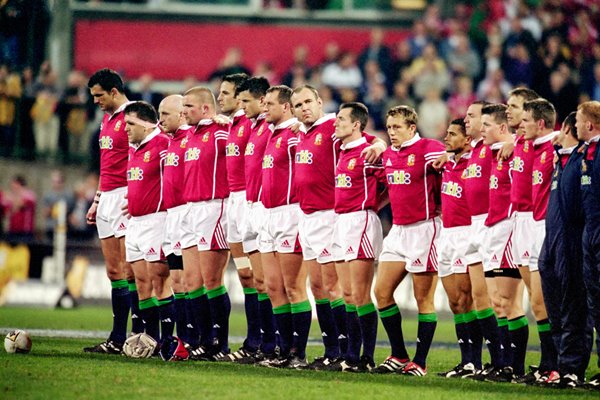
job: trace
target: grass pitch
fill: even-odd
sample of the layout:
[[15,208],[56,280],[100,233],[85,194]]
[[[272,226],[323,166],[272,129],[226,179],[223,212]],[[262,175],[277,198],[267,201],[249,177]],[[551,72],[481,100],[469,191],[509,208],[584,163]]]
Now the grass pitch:
[[[192,362],[166,363],[158,359],[134,360],[123,357],[82,353],[82,347],[96,343],[97,339],[59,338],[33,335],[33,350],[27,355],[0,353],[0,399],[113,399],[146,397],[152,399],[198,399],[228,398],[261,399],[350,399],[371,398],[468,399],[535,399],[550,396],[554,399],[597,399],[599,394],[585,391],[558,391],[505,384],[480,383],[469,380],[450,380],[437,377],[435,373],[455,366],[459,355],[458,348],[450,344],[455,342],[452,321],[439,321],[434,346],[429,354],[428,376],[420,378],[399,376],[276,370],[225,363]],[[0,327],[16,327],[24,329],[47,329],[105,331],[110,327],[110,309],[101,307],[84,307],[74,310],[47,310],[16,308],[0,308]],[[233,313],[231,321],[232,336],[244,336],[244,319],[242,313]],[[415,340],[416,321],[407,318],[404,331],[408,344]],[[387,355],[388,346],[379,346],[375,357],[379,362]],[[323,347],[314,345],[308,348],[309,359],[320,354]],[[540,353],[533,351],[528,354],[528,363],[538,363]],[[313,320],[312,339],[318,339],[318,324]],[[590,368],[589,374],[598,373],[598,368]],[[414,354],[414,347],[409,347],[409,353]],[[380,338],[386,334],[380,328]],[[238,348],[235,342],[231,348]]]

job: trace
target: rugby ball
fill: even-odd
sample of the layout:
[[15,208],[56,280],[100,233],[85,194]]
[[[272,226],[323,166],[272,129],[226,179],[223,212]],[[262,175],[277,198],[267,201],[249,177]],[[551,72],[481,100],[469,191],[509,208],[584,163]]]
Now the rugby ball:
[[32,346],[32,342],[29,334],[25,331],[17,329],[8,333],[5,338],[4,342],[4,346],[7,353],[29,353]]

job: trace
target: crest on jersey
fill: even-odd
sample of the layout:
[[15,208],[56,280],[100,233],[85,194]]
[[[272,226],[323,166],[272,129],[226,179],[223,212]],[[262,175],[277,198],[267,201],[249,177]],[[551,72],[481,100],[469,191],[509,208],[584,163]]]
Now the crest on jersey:
[[541,160],[540,158],[540,163],[544,164],[546,161],[546,152],[542,153]]
[[210,137],[210,132],[206,132],[203,136],[202,141],[204,142],[208,142],[208,141]]
[[257,133],[257,136],[261,136],[263,132],[264,126],[264,125],[260,127]]
[[147,163],[148,162],[150,161],[151,157],[151,153],[150,151],[146,151],[144,154],[143,161]]
[[242,137],[244,134],[244,126],[242,126],[238,131],[237,135],[238,137]]
[[318,133],[315,138],[314,144],[317,145],[321,145],[322,143],[322,134],[320,133]]
[[114,131],[117,132],[119,131],[122,125],[122,121],[117,121],[115,125]]
[[180,144],[180,148],[186,148],[187,143],[188,141],[188,137],[184,137],[186,138],[183,138]]
[[503,161],[502,159],[498,161],[497,170],[500,171],[503,169]]
[[276,142],[276,148],[280,148],[281,147],[282,137],[279,137]]
[[356,163],[356,159],[354,158],[353,158],[349,161],[347,169],[352,170],[355,168]]
[[486,154],[486,147],[482,147],[482,148],[479,154],[479,158],[485,158]]
[[407,165],[410,166],[414,166],[415,162],[415,154],[411,154],[408,156]]
[[523,150],[526,154],[529,150],[529,141],[525,141],[524,144]]

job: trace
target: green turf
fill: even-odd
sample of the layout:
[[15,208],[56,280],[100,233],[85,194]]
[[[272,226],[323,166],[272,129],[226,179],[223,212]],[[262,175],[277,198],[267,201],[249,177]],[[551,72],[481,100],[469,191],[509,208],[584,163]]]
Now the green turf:
[[[598,394],[582,391],[557,391],[504,384],[481,383],[468,380],[449,380],[436,377],[435,372],[451,368],[457,362],[458,349],[433,348],[429,358],[429,375],[422,378],[300,371],[285,371],[229,364],[194,362],[166,363],[158,359],[134,360],[119,356],[82,354],[81,348],[98,342],[90,339],[62,339],[33,336],[33,351],[27,355],[10,355],[0,351],[0,399],[105,399],[137,398],[141,395],[151,399],[211,399],[215,398],[274,399],[359,399],[364,398],[467,399],[535,399],[550,396],[554,399],[598,398]],[[107,330],[110,322],[110,311],[106,308],[83,307],[75,310],[43,310],[0,308],[0,326],[14,326],[25,328]],[[440,330],[436,336],[436,342],[454,342],[451,322],[440,322]],[[232,335],[243,335],[243,315],[235,312],[232,318]],[[309,358],[320,354],[321,348],[316,345],[308,348]],[[381,361],[387,354],[387,348],[377,348],[376,358]],[[539,361],[539,353],[530,351],[527,362],[532,363]],[[414,321],[407,321],[406,327],[414,327]],[[406,336],[414,341],[414,334],[407,332]],[[593,374],[598,372],[598,368],[588,371]],[[412,345],[408,352],[415,353]]]

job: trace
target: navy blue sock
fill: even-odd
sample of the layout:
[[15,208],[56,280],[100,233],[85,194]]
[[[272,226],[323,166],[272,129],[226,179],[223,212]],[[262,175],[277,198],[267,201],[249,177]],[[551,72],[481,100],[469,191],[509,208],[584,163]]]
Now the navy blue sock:
[[214,336],[213,331],[213,327],[211,317],[211,311],[206,293],[205,287],[200,288],[188,293],[188,297],[192,314],[192,321],[199,334],[199,344],[206,348],[212,348]]
[[134,279],[132,280],[128,280],[128,288],[130,297],[131,311],[131,322],[132,324],[131,329],[132,333],[139,333],[144,332],[144,324],[142,320],[139,316],[139,299],[136,284]]
[[291,309],[291,305],[289,303],[277,307],[273,307],[273,313],[276,324],[277,331],[279,332],[279,337],[280,355],[286,357],[290,354],[293,338],[293,330]]
[[477,314],[475,310],[470,311],[470,312],[463,314],[466,329],[468,333],[469,339],[469,347],[470,361],[474,364],[475,368],[480,369],[482,368],[482,351],[483,335],[482,337],[481,327],[477,318]]
[[464,314],[454,314],[455,330],[460,351],[461,355],[461,360],[460,364],[464,365],[470,362],[471,357],[470,352],[469,337],[467,332],[467,328],[466,324],[464,320]]
[[347,351],[344,356],[344,359],[349,362],[354,363],[358,362],[360,358],[360,351],[362,343],[362,337],[360,321],[357,312],[356,305],[346,304],[345,308],[346,310],[348,333],[348,342]]
[[347,351],[348,345],[348,332],[346,311],[343,298],[339,298],[331,302],[331,308],[333,316],[335,323],[336,330],[338,334],[338,339],[340,355],[344,355]]
[[161,343],[166,339],[173,336],[173,333],[175,325],[175,313],[174,296],[170,296],[166,298],[158,300],[158,308],[160,323],[161,339]]
[[186,313],[186,306],[185,293],[174,293],[175,322],[176,332],[177,336],[185,342],[189,343]]
[[312,318],[312,312],[311,305],[309,300],[304,300],[306,301],[291,304],[293,335],[293,339],[292,348],[294,349],[296,356],[302,359],[306,359],[306,349]]
[[554,341],[549,320],[547,319],[537,321],[537,325],[541,348],[541,358],[539,367],[541,371],[554,371],[558,370],[558,353]]
[[219,351],[226,353],[229,353],[228,341],[229,327],[229,318],[231,311],[231,305],[229,296],[224,285],[221,286],[207,291],[207,295],[208,299],[215,338],[217,339]]
[[396,303],[378,310],[380,318],[388,336],[391,348],[391,354],[392,356],[401,360],[407,360],[409,357],[405,345],[402,328],[402,320],[400,311]]
[[477,311],[477,318],[481,329],[480,329],[484,338],[490,354],[492,365],[497,368],[501,368],[505,366],[502,359],[502,352],[500,348],[501,342],[500,342],[498,325],[492,308],[489,308]]
[[261,351],[266,354],[272,354],[275,350],[276,344],[275,326],[272,305],[267,293],[259,293],[258,296],[260,319],[260,324],[262,336],[262,341],[260,347]]
[[374,359],[374,352],[376,344],[377,336],[378,317],[377,314],[376,309],[373,303],[368,304],[357,307],[357,314],[359,319],[362,337],[363,351],[363,356],[367,357],[372,360]]
[[426,360],[433,338],[437,324],[437,317],[435,313],[430,313],[426,314],[418,314],[418,324],[417,343],[415,355],[413,362],[423,368],[426,368]]
[[156,298],[152,297],[147,299],[141,300],[139,302],[140,316],[144,323],[145,329],[145,333],[150,336],[158,342],[160,341],[160,335],[158,306],[158,302]]
[[126,340],[127,332],[127,323],[130,306],[130,294],[127,280],[116,280],[111,282],[111,298],[113,317],[113,324],[112,331],[110,335],[110,339],[121,344]]
[[243,345],[244,348],[253,352],[259,349],[261,341],[261,328],[258,295],[256,288],[243,288],[245,300],[244,301],[245,313],[247,324],[247,335]]
[[501,357],[503,366],[511,366],[513,362],[513,352],[511,346],[509,333],[508,326],[508,320],[506,317],[502,317],[497,319],[496,323],[497,321],[499,339],[501,346]]
[[189,293],[186,293],[185,301],[186,323],[186,331],[187,343],[191,345],[193,348],[197,347],[200,343],[200,333],[195,316],[194,308],[197,306],[197,300],[189,297]]
[[508,329],[511,347],[513,356],[512,361],[513,373],[519,376],[524,374],[525,368],[525,359],[526,355],[528,338],[529,334],[528,321],[525,316],[521,316],[508,321]]
[[329,299],[315,299],[317,317],[322,335],[322,339],[325,349],[324,356],[331,359],[340,357],[340,351],[337,332]]

